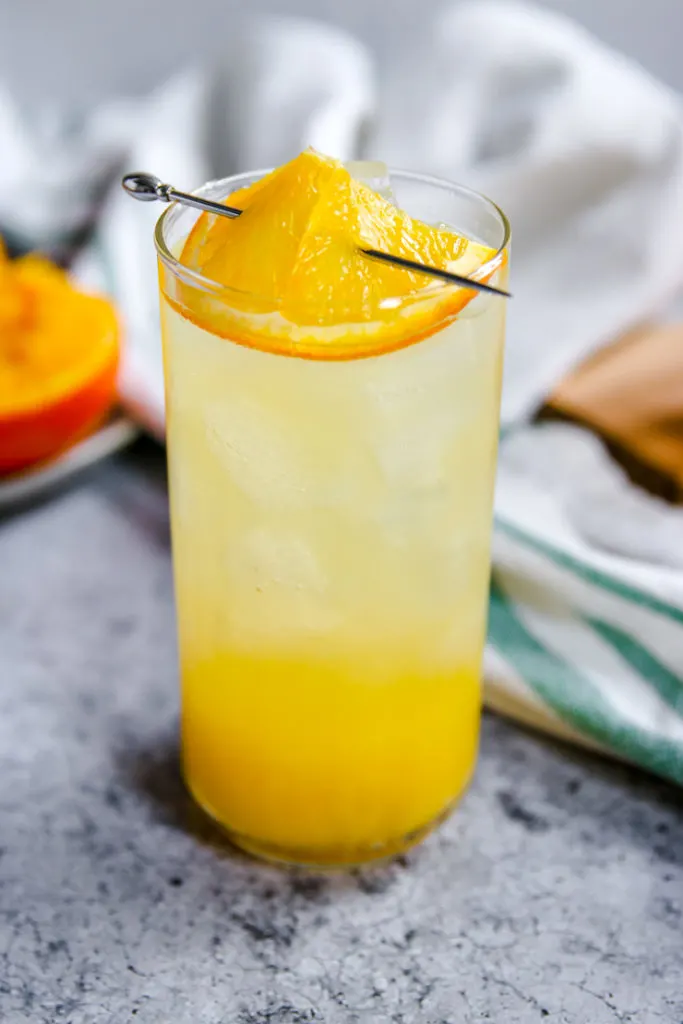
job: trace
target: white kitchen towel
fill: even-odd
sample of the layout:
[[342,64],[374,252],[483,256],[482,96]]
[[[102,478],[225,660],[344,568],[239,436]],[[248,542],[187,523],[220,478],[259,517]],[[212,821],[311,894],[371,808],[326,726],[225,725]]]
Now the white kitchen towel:
[[[81,281],[115,294],[125,324],[127,344],[121,391],[128,408],[159,437],[164,436],[163,395],[152,228],[159,210],[129,201],[114,179],[124,170],[147,169],[185,189],[234,171],[278,164],[309,144],[340,158],[373,157],[465,182],[489,193],[509,214],[513,227],[512,283],[503,406],[505,432],[497,497],[490,635],[486,677],[488,702],[524,721],[625,757],[683,783],[683,570],[670,545],[652,543],[679,516],[635,495],[614,473],[606,454],[566,427],[553,432],[523,424],[568,368],[628,327],[658,311],[683,283],[683,123],[679,97],[563,18],[516,2],[478,1],[447,8],[381,77],[364,46],[335,29],[295,19],[272,19],[231,34],[223,68],[212,71],[187,69],[146,97],[118,99],[78,120],[53,115],[37,125],[23,121],[9,97],[0,93],[0,227],[18,244],[64,246],[94,217],[95,235],[73,268]],[[565,474],[548,477],[548,464],[565,468]]]

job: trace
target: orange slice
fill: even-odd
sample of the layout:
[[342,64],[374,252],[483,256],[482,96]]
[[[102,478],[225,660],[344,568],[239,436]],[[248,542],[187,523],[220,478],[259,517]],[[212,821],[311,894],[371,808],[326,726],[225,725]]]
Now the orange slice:
[[[180,262],[230,290],[222,293],[222,302],[206,298],[189,287],[179,292],[184,313],[207,329],[245,343],[308,357],[341,359],[382,352],[407,344],[437,329],[456,315],[477,293],[367,258],[359,248],[374,248],[470,276],[494,258],[496,251],[451,231],[419,222],[353,177],[342,163],[308,150],[253,185],[232,194],[227,201],[245,211],[235,220],[204,214],[197,221],[183,249]],[[486,267],[489,276],[499,265]]]
[[0,473],[12,472],[52,457],[86,434],[106,413],[114,400],[119,351],[117,322],[113,308],[107,300],[81,293],[71,286],[65,273],[40,256],[32,255],[10,262],[0,250]]
[[[234,192],[228,202],[244,211],[237,220],[206,214],[200,217],[187,240],[182,255],[181,262],[200,271],[210,279],[246,293],[242,303],[245,308],[275,309],[286,288],[302,236],[306,229],[311,213],[338,168],[335,162],[319,156],[310,151],[249,186]],[[250,304],[247,295],[257,301]]]

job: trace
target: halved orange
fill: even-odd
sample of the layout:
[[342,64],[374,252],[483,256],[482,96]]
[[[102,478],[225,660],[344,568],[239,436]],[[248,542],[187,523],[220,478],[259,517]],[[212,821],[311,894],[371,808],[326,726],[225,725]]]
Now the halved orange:
[[71,285],[65,273],[40,256],[29,255],[11,263],[0,250],[0,474],[16,471],[54,456],[82,437],[102,419],[114,401],[119,352],[119,333],[114,308],[106,299],[81,293]]
[[248,344],[307,357],[341,359],[386,351],[423,337],[455,316],[477,294],[471,289],[461,288],[373,260],[359,252],[361,248],[374,248],[470,276],[494,257],[496,251],[451,231],[419,222],[353,177],[342,163],[308,150],[252,185],[230,195],[228,202],[244,211],[237,220],[206,214],[199,217],[183,248],[180,262],[226,288],[221,302],[183,286],[179,293],[183,313],[207,329]]

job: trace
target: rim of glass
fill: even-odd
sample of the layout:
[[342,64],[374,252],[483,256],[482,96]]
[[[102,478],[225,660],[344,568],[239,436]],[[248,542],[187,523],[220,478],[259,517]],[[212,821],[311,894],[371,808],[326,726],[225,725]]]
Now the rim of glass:
[[[172,253],[166,244],[165,233],[166,224],[178,210],[190,209],[173,201],[157,220],[154,231],[155,246],[159,257],[169,270],[189,284],[203,291],[226,297],[231,294],[245,296],[258,300],[264,298],[253,292],[248,292],[213,280],[182,263]],[[501,261],[501,257],[509,245],[511,233],[510,224],[503,210],[487,196],[470,187],[439,177],[418,172],[389,168],[389,174],[403,179],[457,192],[465,197],[484,202],[499,218],[503,231],[503,239],[495,254],[474,272],[473,278],[486,277],[488,273],[493,273]],[[191,193],[198,196],[224,185],[230,185],[224,199],[236,190],[245,179],[259,180],[276,168],[265,168],[236,174],[207,182]],[[433,293],[436,287],[460,289],[462,285],[436,284],[431,280],[424,288],[383,301],[388,302],[397,301],[410,302]],[[272,302],[272,296],[267,301]]]

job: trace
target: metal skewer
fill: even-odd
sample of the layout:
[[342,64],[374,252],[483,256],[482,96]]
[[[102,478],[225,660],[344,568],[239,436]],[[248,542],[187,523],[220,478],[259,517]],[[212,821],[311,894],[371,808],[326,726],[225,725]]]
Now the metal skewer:
[[[134,172],[123,176],[122,186],[129,195],[141,201],[149,201],[176,202],[211,213],[234,218],[239,217],[243,210],[180,191],[151,174],[143,172]],[[415,272],[419,272],[475,290],[507,298],[511,297],[510,293],[481,281],[371,248],[360,248],[359,251],[368,258],[387,263]]]
[[240,216],[242,210],[177,190],[171,185],[163,182],[154,175],[143,172],[133,172],[124,176],[121,184],[125,191],[134,198],[141,201],[160,201],[168,203],[175,201],[198,209],[232,218]]

